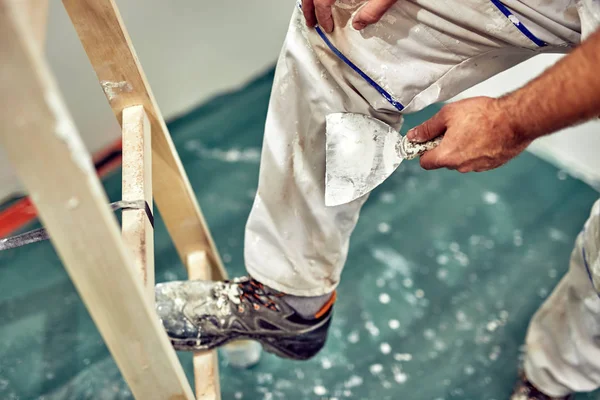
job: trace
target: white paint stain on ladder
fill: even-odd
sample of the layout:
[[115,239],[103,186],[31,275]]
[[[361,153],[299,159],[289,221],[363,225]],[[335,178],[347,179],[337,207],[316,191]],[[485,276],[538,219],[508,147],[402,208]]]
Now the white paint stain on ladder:
[[104,80],[100,82],[103,89],[109,101],[111,101],[120,95],[120,94],[125,93],[132,92],[133,88],[129,82],[125,81],[116,82]]

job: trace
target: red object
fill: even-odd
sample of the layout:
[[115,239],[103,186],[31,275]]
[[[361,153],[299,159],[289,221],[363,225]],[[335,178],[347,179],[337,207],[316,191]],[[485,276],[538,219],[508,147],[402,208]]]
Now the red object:
[[[37,210],[28,196],[16,202],[6,209],[0,212],[0,238],[6,237],[25,226],[37,220]],[[113,171],[121,165],[122,157],[122,143],[120,139],[97,154],[94,158],[97,174],[101,178]]]

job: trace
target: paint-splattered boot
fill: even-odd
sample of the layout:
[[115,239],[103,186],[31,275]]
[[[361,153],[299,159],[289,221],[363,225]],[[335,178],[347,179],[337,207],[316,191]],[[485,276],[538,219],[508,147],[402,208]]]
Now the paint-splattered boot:
[[313,318],[304,318],[290,306],[283,298],[285,294],[273,290],[250,278],[239,278],[232,281],[219,282],[213,281],[178,281],[156,284],[156,309],[171,341],[176,350],[190,351],[214,349],[234,340],[250,339],[260,342],[265,350],[281,357],[302,360],[311,358],[318,353],[325,344],[333,310],[334,295]]
[[563,397],[552,397],[544,394],[534,387],[525,376],[524,372],[520,372],[518,381],[516,385],[510,398],[510,400],[570,400],[574,398],[571,395]]

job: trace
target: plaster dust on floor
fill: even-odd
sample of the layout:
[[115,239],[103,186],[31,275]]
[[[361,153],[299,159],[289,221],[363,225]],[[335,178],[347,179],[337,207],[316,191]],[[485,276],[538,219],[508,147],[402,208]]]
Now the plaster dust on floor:
[[[301,362],[286,360],[264,353],[259,364],[250,369],[233,369],[221,353],[220,372],[222,399],[280,400],[404,399],[419,400],[459,400],[506,399],[513,385],[528,321],[566,271],[573,242],[599,193],[526,152],[500,169],[482,174],[459,174],[448,170],[423,171],[417,163],[407,163],[370,194],[353,235],[347,264],[344,270],[326,347],[313,359]],[[0,253],[0,399],[129,399],[133,397],[49,241]],[[167,125],[230,276],[243,275],[244,229],[257,184],[262,133],[273,76],[272,71],[239,90],[217,98]],[[158,210],[155,217],[156,280],[160,282],[187,278]],[[102,181],[111,202],[121,198],[121,184],[118,171]],[[407,117],[402,133],[432,115],[439,107],[435,106]],[[189,381],[193,381],[191,353],[178,353]],[[576,400],[593,399],[599,393],[577,396]]]

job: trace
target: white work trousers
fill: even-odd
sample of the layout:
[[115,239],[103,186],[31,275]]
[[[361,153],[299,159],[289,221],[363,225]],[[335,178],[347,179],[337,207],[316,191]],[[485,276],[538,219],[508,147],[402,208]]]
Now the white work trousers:
[[[431,104],[446,100],[466,89],[541,52],[566,52],[599,25],[598,0],[556,1],[565,4],[564,11],[548,0],[511,1],[459,0],[402,0],[397,2],[379,22],[360,31],[352,29],[352,16],[365,2],[357,0],[338,0],[333,9],[335,28],[331,35],[320,30],[307,28],[299,6],[295,8],[277,65],[267,117],[261,160],[258,190],[246,228],[245,261],[249,274],[269,287],[298,296],[317,296],[332,292],[338,284],[347,255],[350,237],[367,196],[341,206],[326,207],[324,200],[325,168],[325,116],[337,112],[353,112],[371,115],[399,129],[402,123],[402,114],[416,112]],[[590,283],[584,280],[581,263],[574,259],[571,270],[551,300],[565,309],[577,308],[577,316],[555,315],[554,306],[544,308],[533,322],[529,337],[537,343],[547,343],[540,355],[533,352],[527,364],[533,380],[557,393],[569,389],[587,389],[600,385],[600,357],[592,357],[589,351],[596,334],[600,334],[597,299],[593,299]],[[555,341],[567,340],[574,331],[590,327],[594,331],[576,338],[586,338],[583,343],[560,347]],[[568,323],[581,325],[568,328],[535,328],[541,324],[554,326],[560,318],[575,318]],[[589,362],[587,375],[579,380],[573,378],[584,357]],[[597,261],[598,247],[590,248],[589,257]],[[591,220],[590,229],[598,230],[598,218]],[[580,240],[574,253],[580,252],[582,244]],[[570,371],[563,356],[568,356]]]

